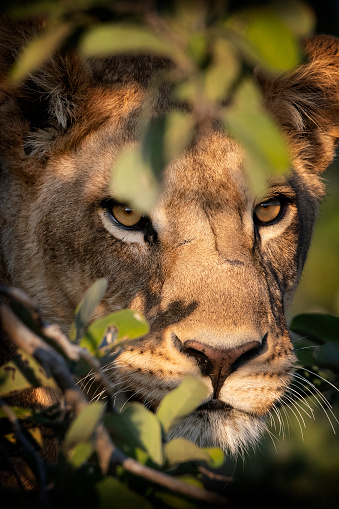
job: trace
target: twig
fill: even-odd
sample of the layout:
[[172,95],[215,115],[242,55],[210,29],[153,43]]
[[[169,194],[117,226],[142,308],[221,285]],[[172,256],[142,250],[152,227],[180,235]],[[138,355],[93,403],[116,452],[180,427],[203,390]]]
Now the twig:
[[25,292],[18,288],[14,287],[10,287],[0,284],[0,294],[4,295],[4,296],[9,298],[18,302],[30,310],[33,319],[40,324],[42,323],[41,313],[38,304],[29,296]]
[[109,379],[102,370],[99,361],[91,355],[89,353],[86,349],[70,342],[66,335],[63,334],[59,326],[55,324],[45,324],[41,329],[42,334],[51,339],[57,344],[69,359],[76,362],[82,359],[90,366],[95,374],[95,378],[102,384],[105,389],[108,396],[107,402],[109,410],[112,411],[114,407],[113,402],[114,391],[113,386]]
[[205,468],[201,466],[199,466],[198,469],[202,474],[210,479],[215,481],[229,483],[234,481],[234,478],[229,476],[226,476],[214,473]]
[[[48,373],[52,375],[59,386],[64,393],[66,400],[73,408],[75,404],[78,406],[84,405],[88,402],[76,386],[64,358],[38,336],[29,329],[21,322],[10,308],[4,303],[0,302],[0,320],[2,328],[16,345],[27,353],[35,357]],[[67,390],[70,394],[70,401],[67,400],[66,395]],[[74,390],[77,395],[75,399],[73,395]]]
[[54,324],[46,324],[45,322],[41,328],[41,333],[48,338],[53,340],[54,343],[58,345],[67,358],[73,361],[78,361],[80,357],[79,354],[79,349],[78,345],[71,343],[67,337],[63,333],[58,325]]
[[41,315],[40,308],[34,300],[19,288],[11,287],[0,285],[0,294],[10,298],[18,302],[30,310],[32,317],[40,328],[42,334],[48,338],[53,340],[65,355],[69,359],[76,362],[81,358],[91,367],[95,374],[96,379],[104,386],[108,396],[108,404],[109,410],[113,410],[113,394],[114,396],[113,386],[109,379],[101,369],[100,363],[95,358],[90,355],[86,349],[70,342],[66,335],[62,332],[59,326],[55,324],[47,324],[43,319]]
[[129,472],[160,485],[170,490],[203,502],[219,507],[228,507],[229,505],[228,501],[223,497],[212,492],[197,487],[192,485],[189,485],[167,474],[161,473],[139,463],[135,460],[131,458],[127,458],[122,462],[122,466]]
[[[83,407],[89,404],[83,394],[76,385],[70,373],[63,357],[36,335],[21,322],[7,305],[0,302],[0,318],[3,329],[18,347],[36,358],[45,369],[50,372],[63,392],[66,401],[71,407],[77,416]],[[228,505],[226,500],[221,496],[185,483],[173,477],[140,464],[135,460],[126,456],[115,446],[103,425],[99,424],[96,429],[96,448],[102,473],[106,473],[115,468],[115,464],[120,464],[129,472],[173,491],[215,506],[224,507]]]
[[126,471],[130,473],[148,480],[170,490],[203,502],[219,507],[227,507],[229,504],[225,498],[206,490],[184,483],[172,476],[160,472],[141,464],[132,458],[127,456],[112,444],[110,437],[107,438],[107,432],[103,426],[100,424],[97,430],[98,434],[97,439],[97,448],[99,444],[101,449],[107,452],[105,459],[104,471],[109,471],[117,465],[122,465]]

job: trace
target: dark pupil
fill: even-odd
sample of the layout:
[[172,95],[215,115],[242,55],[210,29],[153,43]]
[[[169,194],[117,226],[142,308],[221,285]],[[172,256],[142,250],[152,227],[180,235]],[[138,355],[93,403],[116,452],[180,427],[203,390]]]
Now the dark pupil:
[[126,207],[125,209],[124,207],[124,212],[129,215],[130,214],[132,213],[132,209]]

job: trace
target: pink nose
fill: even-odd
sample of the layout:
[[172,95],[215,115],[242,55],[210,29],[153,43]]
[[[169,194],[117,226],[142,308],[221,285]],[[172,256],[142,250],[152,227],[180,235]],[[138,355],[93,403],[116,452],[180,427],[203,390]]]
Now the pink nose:
[[218,399],[221,388],[225,380],[234,369],[236,361],[240,361],[241,356],[245,363],[251,356],[243,355],[258,348],[262,345],[257,341],[252,341],[236,347],[225,349],[218,349],[194,340],[188,340],[184,342],[185,353],[195,358],[201,370],[202,374],[211,378],[214,391],[213,398]]

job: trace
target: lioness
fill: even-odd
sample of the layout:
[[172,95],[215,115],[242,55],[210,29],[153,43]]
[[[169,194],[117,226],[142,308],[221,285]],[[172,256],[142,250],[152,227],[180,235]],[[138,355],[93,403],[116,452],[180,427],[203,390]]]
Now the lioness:
[[[265,426],[265,417],[283,397],[292,375],[295,358],[285,319],[285,310],[296,288],[305,260],[319,201],[325,190],[320,176],[332,160],[338,135],[339,95],[339,43],[334,37],[318,36],[305,43],[309,61],[295,71],[275,78],[258,75],[267,107],[285,131],[293,159],[293,168],[288,176],[270,180],[266,196],[250,197],[240,145],[216,126],[202,137],[197,136],[191,148],[169,166],[164,173],[161,198],[147,217],[117,201],[110,191],[111,167],[124,146],[137,143],[137,117],[145,97],[150,77],[169,63],[157,57],[131,55],[83,61],[75,54],[53,57],[19,87],[1,90],[0,144],[1,148],[0,199],[1,248],[0,279],[2,283],[22,288],[39,302],[44,317],[68,331],[75,308],[90,285],[99,277],[108,277],[109,287],[95,319],[126,306],[141,311],[150,322],[151,332],[123,353],[108,371],[120,397],[145,403],[155,410],[166,392],[175,388],[186,375],[196,376],[208,386],[210,393],[205,403],[177,425],[171,434],[185,437],[201,445],[214,445],[232,453],[257,440]],[[30,29],[14,32],[3,27],[1,47],[1,72],[5,75]],[[43,403],[43,392],[35,391],[32,405]],[[155,115],[168,106],[165,90]],[[6,355],[6,342],[3,346],[3,359]]]

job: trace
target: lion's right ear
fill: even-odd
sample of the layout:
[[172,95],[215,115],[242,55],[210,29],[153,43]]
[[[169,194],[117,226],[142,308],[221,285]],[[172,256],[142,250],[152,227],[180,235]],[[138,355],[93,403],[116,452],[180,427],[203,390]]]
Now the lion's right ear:
[[267,109],[274,115],[289,138],[293,157],[300,159],[304,167],[313,172],[319,173],[325,170],[332,160],[339,136],[339,39],[333,36],[317,35],[305,41],[304,48],[308,61],[293,71],[278,77],[269,76],[259,73],[258,78],[263,94]]
[[16,157],[33,154],[42,158],[48,155],[49,148],[57,136],[67,131],[76,120],[78,105],[82,105],[91,77],[91,72],[87,65],[76,54],[58,55],[53,56],[37,70],[33,72],[19,86],[10,86],[6,78],[7,73],[19,55],[24,45],[32,38],[41,32],[43,24],[38,22],[30,23],[11,23],[3,18],[0,23],[0,71],[1,75],[0,90],[0,110],[1,145],[5,145],[5,153],[10,148],[16,151]]
[[86,90],[90,76],[89,70],[85,63],[75,54],[70,53],[65,55],[55,55],[38,70],[32,73],[23,85],[23,90],[20,100],[25,113],[30,120],[32,128],[36,129],[51,126],[65,131],[75,119],[78,105],[81,104],[82,97],[86,95]]

